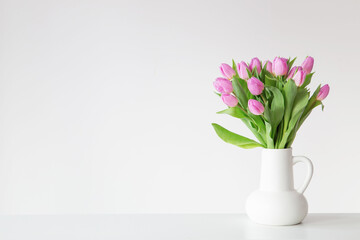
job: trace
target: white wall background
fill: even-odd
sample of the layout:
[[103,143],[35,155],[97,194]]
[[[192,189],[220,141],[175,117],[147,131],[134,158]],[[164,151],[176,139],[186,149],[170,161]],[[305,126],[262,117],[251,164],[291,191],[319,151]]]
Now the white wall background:
[[[212,82],[219,74],[218,65],[232,59],[249,61],[254,55],[266,60],[278,55],[299,57],[298,65],[307,54],[315,58],[315,74],[312,87],[320,83],[330,83],[331,89],[324,112],[317,108],[300,131],[293,147],[295,154],[305,154],[314,161],[315,175],[306,193],[311,212],[360,212],[359,102],[360,2],[355,0],[329,1],[197,1],[191,0],[173,1],[57,0],[0,0],[0,213],[13,214],[183,212],[243,212],[246,196],[257,187],[261,150],[243,150],[224,143],[215,135],[210,123],[215,121],[236,132],[251,136],[241,122],[226,116],[219,116],[214,113],[225,107],[213,93]],[[303,180],[305,172],[302,166],[296,166],[296,184]]]

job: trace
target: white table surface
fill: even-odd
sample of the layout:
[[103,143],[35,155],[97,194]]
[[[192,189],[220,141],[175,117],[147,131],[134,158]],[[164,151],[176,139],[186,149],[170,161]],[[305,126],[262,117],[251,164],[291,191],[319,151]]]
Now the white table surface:
[[156,240],[216,240],[266,239],[283,240],[300,239],[329,240],[333,239],[342,240],[360,240],[360,214],[309,214],[303,223],[293,226],[276,227],[259,225],[251,222],[244,214],[125,214],[121,215],[0,215],[0,240],[55,240],[62,239],[71,240],[92,239],[106,240],[110,239],[133,240],[141,240],[145,239]]

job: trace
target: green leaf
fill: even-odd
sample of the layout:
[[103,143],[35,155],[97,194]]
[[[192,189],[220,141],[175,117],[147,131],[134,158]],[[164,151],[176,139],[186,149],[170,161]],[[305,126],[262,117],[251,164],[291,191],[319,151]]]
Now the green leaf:
[[227,114],[236,118],[241,118],[239,119],[247,117],[247,115],[241,108],[237,106],[238,107],[230,107],[224,110],[217,112],[217,114]]
[[277,79],[270,75],[266,74],[265,77],[265,85],[267,86],[271,86],[275,87],[277,82]]
[[264,81],[265,77],[265,75],[267,72],[266,68],[268,63],[267,61],[261,70],[260,75],[260,80],[263,81]]
[[314,108],[320,105],[322,105],[323,106],[321,101],[316,100],[317,95],[320,90],[321,85],[320,84],[309,100],[305,109],[300,118],[298,123],[297,123],[296,127],[293,131],[288,138],[288,141],[287,146],[290,147],[294,140],[296,135],[296,133],[300,128],[304,122],[310,114]]
[[258,67],[254,67],[253,72],[254,72],[253,75],[257,78],[259,79],[260,78],[259,75],[261,73],[258,73],[257,68]]
[[265,148],[266,144],[264,140],[264,136],[262,136],[259,132],[259,130],[257,126],[248,118],[241,118],[241,119],[247,127],[251,130],[254,135],[260,142]]
[[217,134],[224,142],[229,143],[234,145],[245,149],[249,149],[259,147],[263,147],[263,145],[253,140],[234,133],[228,130],[217,124],[213,123],[212,124]]
[[[290,70],[296,59],[296,57],[288,63],[288,69]],[[290,59],[290,58],[289,57],[289,59]]]
[[[297,130],[301,127],[303,123],[307,118],[310,114],[314,108],[320,105],[322,105],[322,111],[324,108],[324,106],[321,101],[315,100],[316,101],[312,104],[310,109],[309,110],[305,109],[303,115],[302,115],[298,125],[297,128]],[[310,103],[311,99],[309,102]]]
[[247,127],[251,130],[255,137],[259,140],[261,144],[265,145],[266,144],[263,138],[262,134],[258,133],[261,131],[259,127],[255,124],[253,119],[249,118],[245,112],[237,106],[238,107],[231,107],[222,111],[216,112],[219,114],[227,114],[233,117],[235,117],[241,119]]
[[316,98],[318,94],[320,91],[321,85],[319,85],[312,95],[308,103],[306,110],[311,109],[315,108],[314,107],[313,104],[317,101]]
[[284,123],[282,120],[279,125],[276,132],[275,131],[274,142],[275,148],[279,148],[279,146],[281,141],[282,135],[283,137],[284,127]]
[[285,104],[284,123],[284,130],[286,130],[289,122],[292,110],[293,104],[294,101],[297,93],[297,87],[294,81],[290,79],[289,79],[285,85],[283,91],[284,96],[285,100]]
[[309,95],[308,91],[304,89],[299,88],[298,87],[297,92],[293,105],[293,107],[291,115],[291,120],[295,119],[294,118],[294,116],[298,115],[298,114],[303,112],[304,108],[306,107],[309,100]]
[[304,89],[303,88],[299,88],[298,87],[296,96],[293,104],[293,108],[291,114],[291,118],[288,127],[285,132],[280,143],[279,148],[283,148],[287,145],[288,139],[293,130],[295,131],[294,133],[295,135],[297,130],[296,125],[298,124],[299,120],[303,113],[305,108],[306,107],[309,100],[308,98],[309,96],[308,92]]
[[271,126],[274,132],[275,131],[279,123],[281,122],[284,115],[284,110],[285,108],[283,95],[279,89],[271,86],[267,86],[267,89],[271,91],[273,95],[273,98],[270,105],[271,106],[267,105],[266,114],[268,118],[267,120],[271,125]]
[[271,122],[270,109],[269,103],[270,99],[270,97],[266,97],[269,99],[265,104],[264,109],[264,117],[266,121]]
[[304,88],[308,85],[310,84],[312,76],[313,76],[314,72],[313,73],[307,74],[304,81],[303,85],[300,87]]
[[248,77],[251,78],[253,75],[251,71],[247,68],[246,69],[248,73]]
[[237,66],[233,58],[232,61],[232,67],[233,69],[236,73],[236,77],[240,76],[238,74]]
[[232,67],[237,73],[237,67],[235,62],[233,58],[232,60]]
[[221,94],[216,92],[213,92],[220,97],[221,97]]
[[234,80],[237,80],[241,87],[242,87],[246,94],[248,100],[250,98],[251,94],[249,90],[247,85],[247,81],[237,76],[236,77],[235,75]]
[[271,124],[266,121],[265,120],[266,132],[266,138],[267,148],[273,149],[274,147],[274,142],[272,136],[271,129],[272,131]]
[[248,116],[257,127],[258,128],[258,132],[263,135],[265,134],[265,127],[264,122],[261,116],[252,114],[251,112],[248,112]]
[[[291,147],[292,144],[296,136],[296,134],[299,129],[303,123],[311,113],[312,111],[311,109],[310,111],[305,114],[305,113],[302,114],[300,119],[296,126],[296,129],[293,130],[288,138],[287,143],[287,147]],[[315,107],[323,104],[316,102]]]
[[[265,127],[264,122],[261,116],[255,115],[248,111],[248,113],[247,114],[250,127],[249,127],[260,142],[264,145],[265,145],[266,131]],[[253,131],[254,129],[256,132],[256,133]]]
[[238,99],[240,104],[244,109],[247,108],[247,104],[248,100],[246,94],[246,93],[240,84],[239,80],[241,79],[234,78],[232,82],[233,90],[235,94],[235,95]]
[[309,115],[313,108],[321,104],[316,102],[319,100],[316,100],[316,98],[320,90],[321,86],[322,85],[319,85],[312,95],[308,102],[308,103],[301,118],[299,122],[298,129],[299,129],[301,125],[302,125],[305,120]]

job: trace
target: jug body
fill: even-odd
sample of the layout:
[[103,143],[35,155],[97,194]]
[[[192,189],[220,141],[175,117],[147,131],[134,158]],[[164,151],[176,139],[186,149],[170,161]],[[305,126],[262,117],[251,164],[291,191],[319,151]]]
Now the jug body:
[[[293,225],[301,222],[306,216],[308,212],[308,204],[303,194],[312,177],[313,168],[310,160],[304,157],[292,157],[292,149],[264,149],[262,153],[260,183],[260,187],[248,197],[246,204],[246,212],[250,219],[260,224],[273,225]],[[293,176],[293,165],[299,162],[302,162],[308,165],[308,174],[305,183],[298,190],[294,189]]]

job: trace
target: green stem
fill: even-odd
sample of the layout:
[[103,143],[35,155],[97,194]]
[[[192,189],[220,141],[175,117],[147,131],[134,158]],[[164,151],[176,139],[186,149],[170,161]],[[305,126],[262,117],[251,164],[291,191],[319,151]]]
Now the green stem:
[[263,95],[264,94],[260,94],[261,99],[262,98],[264,105],[266,104],[266,101]]
[[238,104],[238,106],[243,112],[247,114],[247,111],[243,108],[239,105],[241,104]]

